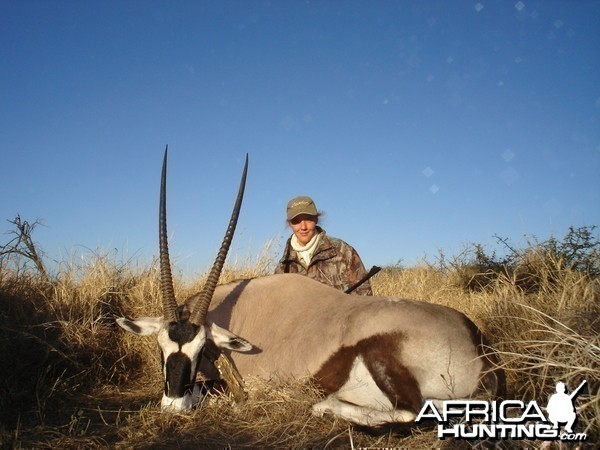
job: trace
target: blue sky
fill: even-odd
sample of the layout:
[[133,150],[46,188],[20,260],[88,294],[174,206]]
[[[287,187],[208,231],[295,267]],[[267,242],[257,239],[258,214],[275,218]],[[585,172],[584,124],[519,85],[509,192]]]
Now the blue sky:
[[452,255],[472,241],[492,245],[496,234],[519,244],[524,235],[563,237],[569,226],[600,225],[600,3],[591,1],[290,1],[0,1],[0,150],[1,154],[0,221],[20,216],[44,221],[34,237],[50,261],[97,249],[144,260],[156,255],[158,190],[162,152],[170,145],[168,207],[172,254],[180,270],[191,273],[204,271],[217,252],[234,200],[245,154],[251,155],[247,191],[232,255],[242,259],[256,253],[272,239],[277,253],[288,233],[284,217],[286,202],[295,195],[311,195],[325,215],[322,224],[329,234],[345,239],[359,251],[366,266],[418,262],[423,256],[436,257],[439,248]]

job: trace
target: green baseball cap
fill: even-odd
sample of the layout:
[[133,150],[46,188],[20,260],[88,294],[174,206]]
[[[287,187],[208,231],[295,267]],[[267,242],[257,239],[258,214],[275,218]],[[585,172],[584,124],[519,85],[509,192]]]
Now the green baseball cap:
[[300,196],[294,198],[288,202],[287,207],[287,221],[291,221],[296,217],[303,214],[309,215],[313,216],[318,217],[318,212],[314,202],[310,197],[306,196]]

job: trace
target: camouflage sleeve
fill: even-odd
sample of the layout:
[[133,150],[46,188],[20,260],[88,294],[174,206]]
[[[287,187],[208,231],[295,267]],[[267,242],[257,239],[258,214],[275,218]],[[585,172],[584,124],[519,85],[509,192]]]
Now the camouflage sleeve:
[[289,254],[289,252],[291,237],[286,243],[284,247],[283,254],[281,258],[278,262],[274,270],[274,274],[278,274],[285,273],[285,263],[286,259]]
[[[346,249],[348,261],[346,273],[348,284],[348,286],[352,286],[368,273],[367,272],[360,257],[354,248],[346,244]],[[371,285],[369,280],[367,280],[352,292],[351,295],[373,295]]]
[[279,274],[284,273],[284,270],[282,261],[279,261],[273,273],[275,274]]

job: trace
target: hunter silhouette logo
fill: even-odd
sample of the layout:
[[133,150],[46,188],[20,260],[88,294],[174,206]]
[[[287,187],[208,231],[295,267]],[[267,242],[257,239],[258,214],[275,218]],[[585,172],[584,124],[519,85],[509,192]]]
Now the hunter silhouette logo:
[[[555,393],[551,395],[545,408],[540,407],[536,401],[525,402],[517,400],[494,401],[490,402],[479,400],[447,400],[440,403],[427,399],[414,422],[418,423],[422,420],[431,419],[438,421],[438,438],[442,439],[449,438],[470,440],[474,439],[528,439],[574,441],[585,441],[588,436],[584,433],[574,433],[573,428],[577,419],[574,402],[588,381],[584,380],[578,387],[569,394],[566,393],[566,385],[562,381],[556,384]],[[561,424],[565,425],[561,433]]]
[[565,384],[562,382],[557,383],[556,388],[556,393],[551,396],[546,408],[549,420],[553,423],[555,429],[559,429],[559,423],[567,423],[564,429],[566,433],[573,433],[572,428],[577,418],[573,401],[579,394],[579,393],[587,381],[585,380],[569,395],[565,393]]

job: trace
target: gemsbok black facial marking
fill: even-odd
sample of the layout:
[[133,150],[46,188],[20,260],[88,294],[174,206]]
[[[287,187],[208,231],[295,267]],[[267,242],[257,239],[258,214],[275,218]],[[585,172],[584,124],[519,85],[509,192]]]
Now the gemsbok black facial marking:
[[190,375],[192,371],[192,363],[189,357],[180,352],[176,352],[168,356],[165,369],[166,371],[165,394],[169,397],[183,397],[187,389],[190,390]]
[[199,331],[200,327],[189,322],[185,321],[186,322],[173,322],[169,323],[168,328],[168,333],[169,337],[173,342],[177,343],[180,347],[186,343],[191,342],[195,338]]

